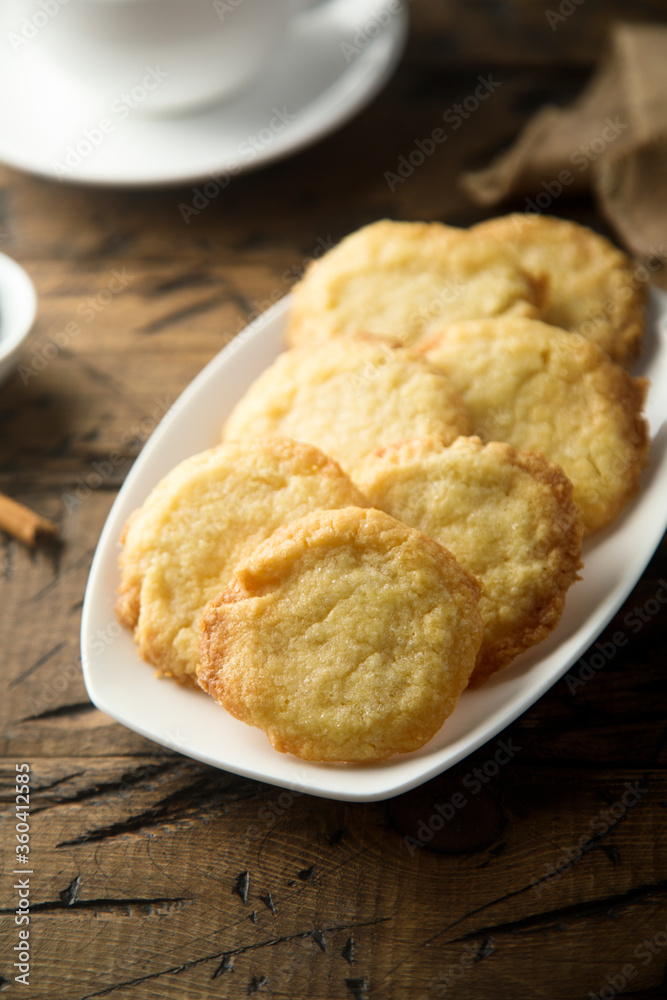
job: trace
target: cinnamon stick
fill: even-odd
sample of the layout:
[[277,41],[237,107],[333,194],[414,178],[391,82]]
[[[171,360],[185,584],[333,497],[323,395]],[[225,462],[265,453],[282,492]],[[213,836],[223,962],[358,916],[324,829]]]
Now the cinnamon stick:
[[43,540],[55,538],[58,533],[58,526],[53,522],[37,514],[29,508],[5,495],[0,492],[0,528],[23,542],[27,545],[33,547]]

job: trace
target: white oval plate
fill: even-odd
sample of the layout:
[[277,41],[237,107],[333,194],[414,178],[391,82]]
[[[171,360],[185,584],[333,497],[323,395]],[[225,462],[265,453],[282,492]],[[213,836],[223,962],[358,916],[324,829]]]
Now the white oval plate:
[[218,442],[222,422],[248,386],[282,349],[290,298],[283,299],[252,324],[206,366],[168,412],[138,458],[112,508],[94,557],[84,602],[82,628],[82,665],[88,693],[97,707],[131,729],[160,744],[214,766],[269,783],[325,797],[353,801],[373,801],[403,793],[452,766],[500,732],[545,693],[588,648],[634,588],[667,527],[667,428],[667,295],[655,290],[652,294],[644,358],[638,370],[652,378],[647,411],[653,437],[649,467],[644,473],[640,493],[613,526],[585,542],[583,579],[570,590],[565,615],[551,636],[481,688],[464,693],[455,711],[432,741],[420,750],[377,765],[336,765],[305,762],[273,750],[263,733],[232,718],[207,695],[155,677],[153,669],[138,657],[131,635],[117,625],[113,609],[119,578],[117,563],[121,530],[128,515],[141,504],[154,485],[179,461]]

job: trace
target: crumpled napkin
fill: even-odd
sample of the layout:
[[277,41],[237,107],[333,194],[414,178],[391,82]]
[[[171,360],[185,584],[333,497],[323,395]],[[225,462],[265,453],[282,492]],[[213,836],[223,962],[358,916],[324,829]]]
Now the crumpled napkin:
[[515,144],[485,169],[462,175],[462,186],[476,203],[490,207],[510,196],[526,195],[526,210],[558,215],[556,201],[569,193],[592,189],[603,212],[622,243],[639,257],[667,258],[667,25],[617,23],[611,30],[608,49],[586,90],[566,109],[548,106],[539,111],[521,133]]

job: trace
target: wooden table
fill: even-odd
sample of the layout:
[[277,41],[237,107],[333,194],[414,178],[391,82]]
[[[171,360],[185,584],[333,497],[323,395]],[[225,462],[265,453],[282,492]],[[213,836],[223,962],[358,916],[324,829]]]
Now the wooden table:
[[[39,317],[19,370],[0,388],[0,489],[61,524],[62,546],[31,551],[3,537],[1,582],[4,818],[0,991],[45,1000],[192,998],[267,996],[321,1000],[430,1000],[443,996],[495,1000],[631,997],[656,1000],[667,996],[666,695],[663,674],[667,549],[663,543],[631,596],[599,638],[605,644],[620,630],[628,637],[594,678],[573,692],[564,679],[511,727],[456,768],[413,792],[376,804],[346,804],[292,793],[213,769],[162,749],[117,724],[90,705],[81,676],[78,632],[86,579],[101,527],[130,465],[165,410],[207,361],[257,313],[286,293],[309,259],[357,226],[382,216],[468,224],[483,216],[456,188],[460,170],[483,164],[512,139],[531,112],[546,100],[567,101],[580,89],[598,56],[606,25],[614,15],[667,21],[667,4],[645,1],[632,6],[587,0],[552,31],[541,8],[527,2],[412,0],[412,36],[400,69],[381,96],[349,125],[298,156],[237,180],[186,226],[178,205],[192,201],[192,188],[135,192],[81,189],[0,169],[1,248],[26,266],[39,291]],[[30,767],[30,987],[14,982],[19,891],[15,874],[15,766]],[[503,84],[411,177],[391,189],[383,175],[489,72]],[[427,840],[424,824],[463,787],[469,804]],[[554,212],[605,228],[591,200],[555,204]],[[513,751],[499,767],[500,740]]]

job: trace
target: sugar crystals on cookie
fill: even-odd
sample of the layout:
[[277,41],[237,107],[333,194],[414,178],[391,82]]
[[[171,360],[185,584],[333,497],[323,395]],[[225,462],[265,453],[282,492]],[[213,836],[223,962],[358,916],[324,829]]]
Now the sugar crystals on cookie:
[[638,490],[640,474],[647,461],[649,438],[643,407],[648,385],[647,379],[633,377],[589,339],[543,323],[518,316],[448,325],[423,346],[424,353],[450,376],[461,392],[471,418],[474,433],[486,441],[503,440],[517,449],[539,452],[562,468],[574,486],[574,496],[587,534],[611,524]]
[[314,444],[349,470],[362,455],[381,444],[409,436],[437,434],[450,441],[469,430],[469,418],[460,394],[451,380],[425,357],[407,349],[393,347],[389,341],[352,337],[283,352],[251,385],[225,422],[224,435],[227,440],[266,435],[283,435]]
[[378,510],[350,507],[310,514],[278,530],[237,566],[232,584],[208,604],[203,615],[198,682],[236,718],[264,730],[275,749],[315,761],[372,762],[418,749],[432,738],[455,707],[473,669],[482,636],[478,585],[447,551],[428,537]]
[[270,438],[222,444],[182,461],[158,485],[129,521],[122,538],[121,582],[117,605],[118,620],[133,630],[141,655],[164,675],[194,686],[196,673],[199,616],[204,605],[230,581],[235,565],[277,527],[314,509],[367,505],[364,497],[335,462],[311,445],[284,439]]
[[495,442],[485,445],[476,437],[461,437],[448,447],[443,440],[433,437],[399,442],[365,456],[352,475],[372,504],[437,540],[482,584],[480,607],[484,624],[484,636],[471,682],[476,686],[553,631],[564,610],[566,594],[581,567],[582,526],[572,496],[572,485],[562,471],[538,454],[517,452],[506,444]]
[[636,276],[636,268],[629,256],[593,230],[568,220],[541,215],[516,213],[489,220],[472,228],[471,233],[498,241],[500,246],[512,249],[528,272],[545,277],[548,285],[540,316],[545,322],[585,336],[606,351],[614,361],[629,369],[641,350],[647,285]]
[[418,342],[435,323],[511,313],[537,317],[542,296],[542,279],[524,272],[511,248],[499,246],[496,241],[473,235],[470,231],[432,222],[399,222],[384,219],[353,232],[322,257],[312,263],[295,289],[288,334],[289,345],[300,346],[361,332],[392,337],[407,346]]

